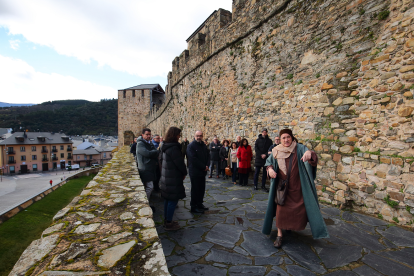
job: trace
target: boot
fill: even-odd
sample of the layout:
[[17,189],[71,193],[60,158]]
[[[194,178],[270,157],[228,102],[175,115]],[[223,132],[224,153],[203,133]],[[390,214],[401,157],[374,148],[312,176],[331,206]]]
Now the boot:
[[180,229],[180,227],[178,223],[170,222],[165,222],[164,225],[164,229],[167,231],[175,231],[179,229]]

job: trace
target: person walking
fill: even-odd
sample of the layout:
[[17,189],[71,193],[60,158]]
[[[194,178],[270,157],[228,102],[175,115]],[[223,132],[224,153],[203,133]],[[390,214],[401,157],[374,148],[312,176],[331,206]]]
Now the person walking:
[[203,212],[209,209],[203,205],[203,200],[205,193],[206,180],[205,178],[207,173],[209,169],[210,157],[208,153],[207,147],[203,141],[203,132],[200,131],[196,131],[194,141],[190,143],[187,149],[187,153],[189,164],[189,173],[191,184],[191,200],[190,204],[191,208],[191,212],[196,213],[205,213]]
[[255,142],[255,164],[254,185],[254,189],[258,191],[258,180],[260,172],[261,169],[262,171],[262,180],[261,189],[266,192],[270,192],[269,191],[265,186],[267,178],[266,168],[265,167],[266,159],[268,156],[268,150],[272,143],[271,139],[267,136],[268,132],[266,128],[262,128],[262,132],[258,137],[258,138]]
[[162,148],[159,157],[159,163],[161,166],[161,174],[160,183],[161,195],[164,199],[164,229],[168,231],[180,229],[179,223],[173,220],[173,215],[179,200],[186,197],[185,190],[183,182],[187,174],[187,171],[181,151],[181,145],[178,141],[181,135],[181,129],[174,127],[170,127],[165,135]]
[[214,137],[213,141],[210,145],[209,147],[210,149],[210,173],[209,178],[212,178],[212,175],[214,167],[216,168],[216,177],[219,178],[219,170],[220,172],[219,162],[220,160],[219,153],[222,146],[219,141],[217,137]]
[[142,136],[138,137],[137,142],[137,152],[136,152],[138,167],[138,171],[140,175],[141,179],[144,184],[147,195],[147,199],[149,200],[154,187],[153,183],[156,179],[156,168],[158,161],[158,151],[155,147],[153,143],[151,143],[151,130],[145,127],[142,131]]
[[238,150],[237,143],[232,141],[231,148],[229,151],[228,164],[231,169],[232,173],[232,181],[235,186],[236,183],[236,178],[239,161],[238,162],[237,153]]
[[[278,232],[274,246],[278,248],[282,246],[283,229],[287,230],[300,231],[305,229],[308,221],[310,225],[314,239],[329,238],[328,231],[321,213],[320,212],[318,198],[314,182],[316,175],[318,158],[315,152],[309,150],[306,146],[299,144],[297,140],[290,129],[285,129],[280,131],[281,144],[275,147],[266,162],[267,170],[271,180],[271,190],[269,196],[269,200],[262,231],[266,235],[270,234],[274,216],[276,216],[276,225]],[[285,195],[283,192],[284,187],[286,191]]]
[[188,144],[189,146],[189,140],[188,142],[187,138],[184,138],[183,142],[181,144],[181,148],[182,154],[184,159],[187,159],[187,168],[188,166],[188,157],[186,152],[187,150]]
[[237,157],[239,161],[239,166],[238,170],[239,176],[239,185],[242,186],[247,186],[248,182],[248,177],[251,170],[251,163],[253,156],[252,150],[250,146],[247,139],[243,138],[240,143],[241,143],[241,145],[238,150],[237,153]]
[[274,140],[274,144],[271,146],[270,147],[268,150],[268,156],[270,156],[273,149],[274,148],[278,145],[280,144],[280,138],[277,134]]
[[223,140],[222,142],[222,146],[219,153],[220,161],[220,169],[222,173],[223,180],[227,179],[229,177],[225,174],[225,170],[227,166],[228,168],[229,149],[230,151],[229,145],[229,141],[227,140]]

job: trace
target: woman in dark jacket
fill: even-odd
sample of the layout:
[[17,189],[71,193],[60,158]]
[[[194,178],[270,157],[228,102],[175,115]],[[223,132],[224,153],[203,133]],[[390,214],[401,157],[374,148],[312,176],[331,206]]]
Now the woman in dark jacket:
[[165,136],[160,156],[161,172],[160,184],[161,194],[165,201],[164,204],[164,226],[165,230],[178,230],[180,227],[178,222],[173,221],[173,215],[179,199],[182,199],[186,197],[183,181],[187,175],[187,171],[183,156],[181,152],[181,146],[178,141],[181,135],[181,129],[174,127],[170,127]]
[[228,168],[228,157],[230,148],[229,147],[229,141],[227,140],[223,140],[222,143],[223,146],[220,149],[219,153],[220,163],[220,167],[222,174],[223,179],[227,179],[228,177],[229,176],[225,175],[225,170],[227,166]]

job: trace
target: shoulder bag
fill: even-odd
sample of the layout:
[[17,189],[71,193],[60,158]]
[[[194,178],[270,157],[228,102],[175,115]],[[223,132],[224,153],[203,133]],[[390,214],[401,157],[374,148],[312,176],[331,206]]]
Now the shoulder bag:
[[285,202],[286,194],[287,194],[289,181],[292,165],[292,157],[293,153],[291,153],[291,154],[289,157],[289,167],[287,173],[287,178],[284,180],[279,181],[277,186],[276,189],[276,196],[275,201],[277,205],[279,205],[283,206]]

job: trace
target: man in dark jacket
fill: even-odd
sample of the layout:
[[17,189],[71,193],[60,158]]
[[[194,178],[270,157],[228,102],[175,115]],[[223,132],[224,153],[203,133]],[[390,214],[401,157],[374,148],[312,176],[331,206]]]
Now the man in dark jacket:
[[280,144],[280,138],[278,135],[275,137],[275,141],[274,141],[275,143],[271,146],[270,147],[268,150],[268,157],[272,152],[273,148]]
[[135,159],[136,157],[136,150],[137,138],[134,138],[134,142],[131,147],[130,150],[130,151],[133,155]]
[[188,166],[188,157],[186,152],[187,150],[188,144],[189,146],[189,142],[186,137],[185,139],[184,137],[184,141],[181,144],[181,149],[182,155],[185,161],[186,155],[187,157],[187,168]]
[[261,169],[263,170],[262,175],[262,184],[261,189],[267,192],[270,191],[265,187],[266,181],[266,177],[267,177],[265,165],[267,157],[268,157],[268,150],[272,143],[271,139],[268,137],[267,133],[268,133],[266,128],[263,128],[262,132],[263,133],[258,136],[258,138],[255,143],[255,151],[256,155],[255,160],[255,164],[254,185],[254,189],[257,190],[258,180],[259,174]]
[[237,146],[237,148],[240,147],[241,140],[241,136],[237,136],[236,138],[236,142],[235,142]]
[[148,201],[153,190],[154,186],[153,182],[156,180],[156,168],[158,160],[158,151],[155,147],[151,142],[151,130],[145,127],[142,131],[142,136],[138,137],[137,142],[137,154],[136,152],[137,157],[138,169],[141,179],[144,184],[147,195]]
[[188,145],[187,149],[187,153],[189,164],[189,173],[191,184],[191,212],[198,213],[204,213],[204,210],[209,210],[203,204],[203,200],[205,192],[206,179],[205,179],[207,172],[210,168],[208,166],[210,159],[206,146],[203,141],[203,133],[200,131],[196,131],[195,136],[195,140]]
[[214,167],[216,168],[216,177],[219,178],[219,162],[220,160],[219,153],[222,146],[218,140],[217,136],[216,138],[215,136],[214,139],[212,143],[211,143],[209,147],[210,151],[210,173],[209,178],[212,178],[212,175]]

